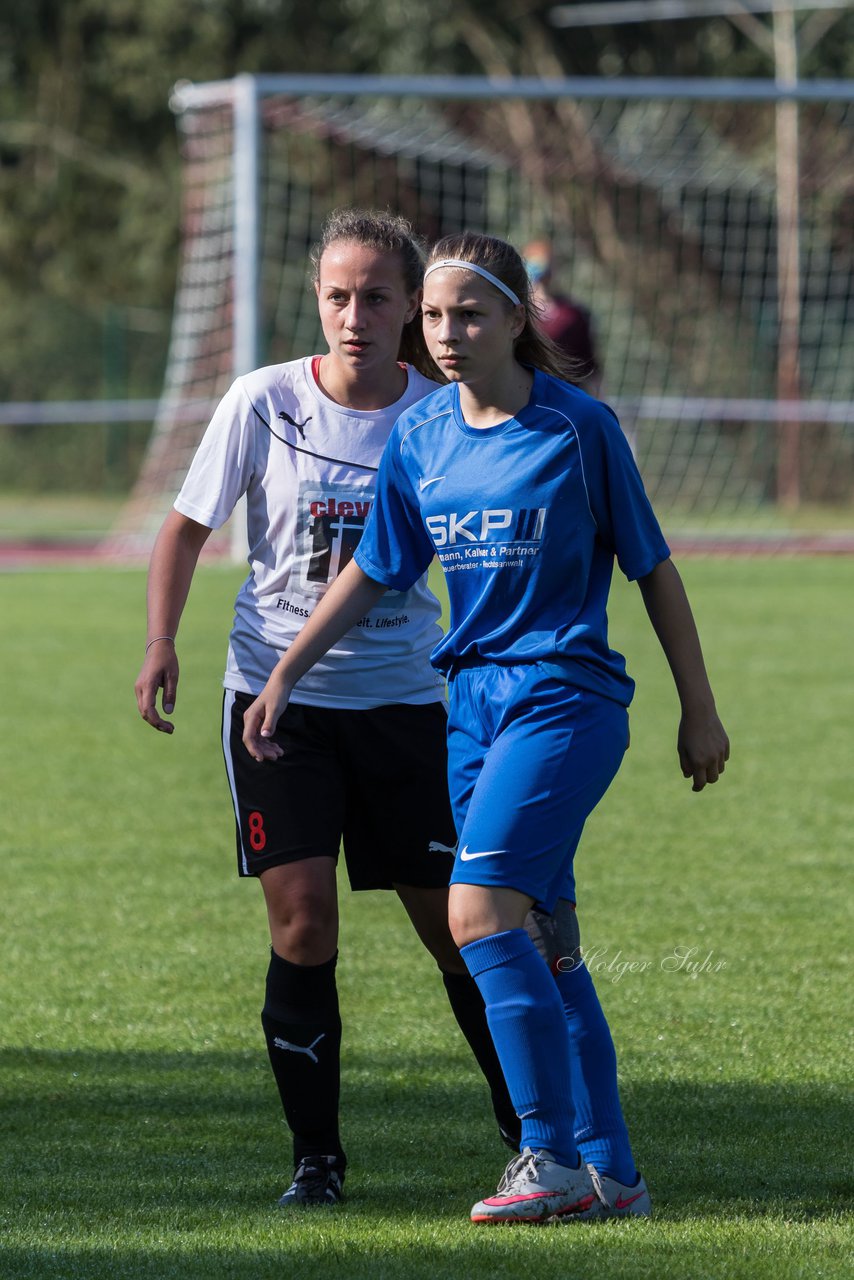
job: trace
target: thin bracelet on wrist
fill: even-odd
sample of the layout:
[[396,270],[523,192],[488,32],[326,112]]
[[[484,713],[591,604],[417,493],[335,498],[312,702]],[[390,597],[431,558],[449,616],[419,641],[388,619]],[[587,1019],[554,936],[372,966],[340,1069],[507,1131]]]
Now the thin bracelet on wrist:
[[154,638],[147,643],[145,649],[146,654],[152,645],[162,640],[168,640],[174,644],[175,640],[175,636],[163,635],[154,637]]

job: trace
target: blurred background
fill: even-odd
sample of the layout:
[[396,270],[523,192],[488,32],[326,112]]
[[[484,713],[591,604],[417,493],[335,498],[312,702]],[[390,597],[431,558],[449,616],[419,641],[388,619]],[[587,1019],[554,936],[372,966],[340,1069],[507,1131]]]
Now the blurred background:
[[[234,185],[236,99],[230,86],[203,100],[190,88],[248,73],[602,79],[596,98],[431,98],[314,91],[296,95],[263,81],[253,92],[258,153],[253,364],[303,354],[319,341],[306,288],[305,253],[329,207],[337,203],[395,204],[429,237],[467,222],[521,241],[538,236],[551,246],[555,285],[590,308],[602,370],[601,395],[617,404],[657,501],[673,509],[684,535],[725,532],[737,505],[739,535],[837,538],[854,530],[852,274],[854,11],[849,3],[759,0],[615,0],[558,6],[514,0],[471,1],[357,0],[148,0],[5,0],[0,19],[0,536],[5,548],[93,546],[112,528],[112,547],[143,552],[215,399],[235,372]],[[814,101],[747,100],[727,87],[733,79],[817,87]],[[643,100],[619,92],[622,79],[671,81]],[[708,78],[717,83],[708,102],[689,97]],[[198,333],[208,334],[206,364],[199,367]]]

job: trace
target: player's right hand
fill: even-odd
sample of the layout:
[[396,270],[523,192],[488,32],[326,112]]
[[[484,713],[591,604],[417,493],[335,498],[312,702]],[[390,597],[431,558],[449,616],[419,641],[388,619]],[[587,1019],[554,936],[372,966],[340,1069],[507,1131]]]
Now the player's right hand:
[[163,640],[153,644],[146,655],[135,685],[135,693],[140,714],[147,723],[160,732],[173,734],[174,724],[160,716],[156,705],[158,692],[162,689],[162,710],[167,715],[172,713],[176,702],[179,666],[174,643]]
[[247,751],[258,762],[277,760],[284,754],[282,747],[272,738],[281,715],[287,706],[290,694],[290,687],[279,685],[272,676],[264,689],[244,713],[244,728],[242,739]]

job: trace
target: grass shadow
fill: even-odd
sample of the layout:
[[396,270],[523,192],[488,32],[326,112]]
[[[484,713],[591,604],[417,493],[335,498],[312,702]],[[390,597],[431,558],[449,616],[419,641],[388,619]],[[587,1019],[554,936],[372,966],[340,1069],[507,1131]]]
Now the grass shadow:
[[345,1204],[333,1214],[281,1215],[273,1207],[289,1172],[288,1141],[265,1060],[257,1053],[119,1052],[0,1050],[2,1158],[0,1275],[11,1280],[166,1280],[257,1280],[332,1276],[350,1280],[491,1280],[534,1267],[539,1280],[671,1280],[754,1276],[769,1280],[847,1274],[841,1224],[851,1196],[844,1175],[846,1115],[842,1089],[809,1085],[642,1083],[626,1087],[624,1099],[639,1156],[653,1191],[656,1215],[652,1222],[607,1224],[603,1227],[496,1232],[471,1228],[466,1219],[473,1197],[494,1186],[507,1154],[497,1139],[484,1087],[463,1055],[386,1053],[378,1070],[374,1054],[346,1055],[342,1112],[351,1163]]
[[[0,1078],[5,1079],[0,1118],[7,1139],[2,1157],[3,1197],[34,1208],[63,1203],[97,1215],[126,1211],[130,1184],[136,1214],[168,1208],[193,1215],[215,1206],[228,1212],[250,1212],[270,1203],[289,1173],[289,1144],[271,1078],[261,1054],[15,1050],[0,1051]],[[657,1212],[676,1218],[702,1211],[784,1212],[801,1220],[835,1214],[849,1206],[851,1188],[844,1134],[850,1131],[850,1104],[842,1087],[800,1084],[644,1082],[626,1085],[623,1098],[637,1156],[654,1192]],[[420,1054],[417,1061],[390,1051],[378,1069],[373,1055],[346,1055],[342,1102],[344,1140],[350,1154],[349,1197],[351,1211],[397,1216],[419,1206],[433,1214],[459,1214],[461,1205],[496,1181],[506,1157],[492,1122],[485,1087],[467,1066],[439,1054]],[[405,1208],[401,1208],[400,1186],[407,1186]]]

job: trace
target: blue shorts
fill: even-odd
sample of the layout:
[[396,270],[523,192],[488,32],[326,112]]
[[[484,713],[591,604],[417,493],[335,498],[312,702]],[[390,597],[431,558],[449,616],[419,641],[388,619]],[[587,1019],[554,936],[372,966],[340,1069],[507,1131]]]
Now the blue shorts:
[[489,663],[460,669],[451,681],[448,736],[450,789],[459,846],[450,883],[513,888],[531,897],[538,908],[551,913],[559,896],[575,901],[573,861],[584,823],[616,775],[629,741],[627,708],[600,695],[560,681],[535,663],[506,666]]

